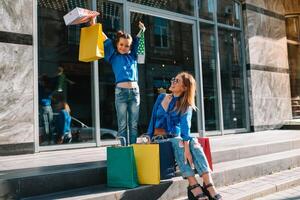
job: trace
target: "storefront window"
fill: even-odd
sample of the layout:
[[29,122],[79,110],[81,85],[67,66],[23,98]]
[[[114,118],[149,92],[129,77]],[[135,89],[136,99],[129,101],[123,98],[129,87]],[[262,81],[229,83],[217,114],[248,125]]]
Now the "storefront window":
[[198,0],[199,10],[199,14],[200,18],[206,19],[209,20],[213,20],[213,14],[215,9],[214,4],[214,0]]
[[[187,71],[195,75],[193,44],[194,43],[192,35],[192,25],[178,22],[138,13],[131,13],[130,17],[131,29],[133,36],[138,32],[138,22],[143,21],[147,29],[145,33],[145,49],[146,57],[145,64],[139,64],[139,82],[141,98],[140,117],[139,123],[140,133],[145,133],[148,127],[152,111],[152,108],[156,100],[157,96],[161,93],[169,92],[170,82],[171,78],[181,71]],[[155,27],[162,27],[165,31],[166,35],[165,39],[161,39],[160,45],[156,42],[157,38]],[[191,132],[197,132],[197,114],[194,112],[192,120],[192,125]]]
[[218,29],[219,37],[219,42],[221,77],[222,93],[223,111],[224,129],[229,129],[244,128],[246,124],[245,123],[246,116],[245,115],[245,106],[243,76],[243,70],[241,48],[241,43],[240,32],[231,30],[223,29]]
[[221,1],[217,1],[217,19],[219,23],[221,23],[226,24],[231,26],[240,27],[241,20],[240,15],[240,4],[232,0],[223,0]]
[[[115,97],[114,93],[115,89],[115,80],[111,65],[104,61],[104,59],[100,59],[98,62],[99,70],[99,85],[100,107],[100,112],[101,140],[112,139],[114,135],[116,135],[118,130],[115,106]],[[116,32],[123,29],[123,8],[121,4],[119,4],[103,0],[97,0],[97,11],[101,13],[100,17],[98,17],[98,21],[103,24],[103,30],[108,37],[115,40]]]
[[209,131],[212,130],[219,130],[219,120],[218,99],[216,71],[216,46],[215,34],[213,25],[201,23],[200,26],[201,50],[202,71],[203,81],[204,104],[205,118],[205,129]]
[[194,0],[128,0],[128,1],[145,5],[156,8],[163,9],[179,13],[189,15],[194,15]]
[[70,26],[66,26],[63,19],[64,15],[75,7],[87,8],[88,2],[87,0],[76,1],[76,4],[72,1],[62,1],[38,0],[38,56],[39,92],[39,126],[40,145],[44,146],[49,145],[69,144],[89,142],[95,142],[92,109],[92,75],[90,63],[78,62],[79,36],[80,28],[86,24]]

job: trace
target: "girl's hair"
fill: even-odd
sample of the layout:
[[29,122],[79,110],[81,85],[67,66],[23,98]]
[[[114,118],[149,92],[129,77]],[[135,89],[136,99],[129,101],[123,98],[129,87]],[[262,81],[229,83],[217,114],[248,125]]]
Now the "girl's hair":
[[63,102],[64,106],[64,108],[69,114],[71,111],[70,106],[67,104],[69,103]]
[[186,72],[182,72],[177,75],[178,77],[179,75],[182,79],[182,83],[186,89],[182,94],[180,99],[179,100],[176,104],[176,110],[182,114],[184,114],[187,110],[190,105],[194,110],[196,109],[195,102],[196,83],[195,79],[194,78],[190,73]]
[[118,31],[117,34],[115,41],[115,45],[117,46],[117,45],[120,40],[120,38],[129,39],[132,43],[132,39],[131,35],[122,31]]
[[59,107],[58,108],[59,110],[63,109],[66,110],[70,115],[71,110],[70,107],[67,102],[62,100],[63,101],[60,101],[58,105]]

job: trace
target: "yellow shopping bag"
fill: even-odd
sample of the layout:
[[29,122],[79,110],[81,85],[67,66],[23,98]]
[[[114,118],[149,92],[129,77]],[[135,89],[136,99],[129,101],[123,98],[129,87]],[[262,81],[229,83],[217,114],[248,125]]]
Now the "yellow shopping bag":
[[102,25],[99,23],[96,24],[88,27],[81,28],[80,38],[79,55],[79,61],[88,62],[94,61],[104,57],[104,45],[102,31]]
[[160,170],[159,149],[159,145],[157,144],[133,144],[134,153],[136,164],[139,184],[159,184],[160,182]]

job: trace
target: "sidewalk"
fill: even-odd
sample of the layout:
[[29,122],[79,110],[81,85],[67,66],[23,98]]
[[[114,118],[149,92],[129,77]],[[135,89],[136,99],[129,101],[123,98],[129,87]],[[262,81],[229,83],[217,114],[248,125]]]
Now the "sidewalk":
[[[101,147],[99,148],[88,148],[69,150],[60,150],[56,151],[42,152],[34,154],[19,155],[9,156],[0,156],[0,177],[5,174],[12,170],[17,170],[41,167],[57,166],[62,165],[76,164],[92,162],[106,162],[106,147]],[[295,139],[300,138],[300,130],[272,130],[270,131],[266,131],[251,133],[236,134],[220,136],[216,136],[210,137],[210,141],[212,153],[225,150],[230,150],[231,148],[252,146],[261,144],[261,145],[269,143],[273,141],[283,141],[289,139]],[[215,159],[212,160],[216,161]]]

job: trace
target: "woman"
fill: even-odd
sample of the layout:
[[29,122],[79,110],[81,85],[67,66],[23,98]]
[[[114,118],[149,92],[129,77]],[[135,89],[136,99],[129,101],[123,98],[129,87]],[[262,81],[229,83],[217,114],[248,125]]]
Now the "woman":
[[[170,94],[160,94],[153,108],[152,117],[147,132],[150,138],[157,135],[162,135],[167,138],[172,142],[175,158],[183,177],[188,179],[189,184],[188,189],[188,196],[189,200],[206,200],[204,199],[218,200],[222,199],[221,195],[216,192],[211,175],[209,166],[201,146],[195,138],[190,137],[190,132],[192,112],[196,108],[195,103],[195,97],[196,85],[195,80],[192,75],[186,72],[181,72],[176,77],[171,80],[171,85],[169,89],[172,93]],[[203,187],[200,186],[196,180],[193,168],[194,166],[199,174],[203,179]]]
[[116,40],[114,42],[110,39],[103,33],[104,39],[105,60],[111,64],[115,77],[116,88],[115,89],[115,105],[117,113],[118,129],[118,135],[126,138],[126,143],[129,144],[129,141],[127,141],[127,127],[129,128],[130,144],[136,143],[139,113],[140,97],[138,82],[137,54],[139,40],[141,33],[145,31],[145,27],[143,23],[139,22],[140,31],[136,37],[132,38],[130,34],[125,33],[121,31],[118,31]]

